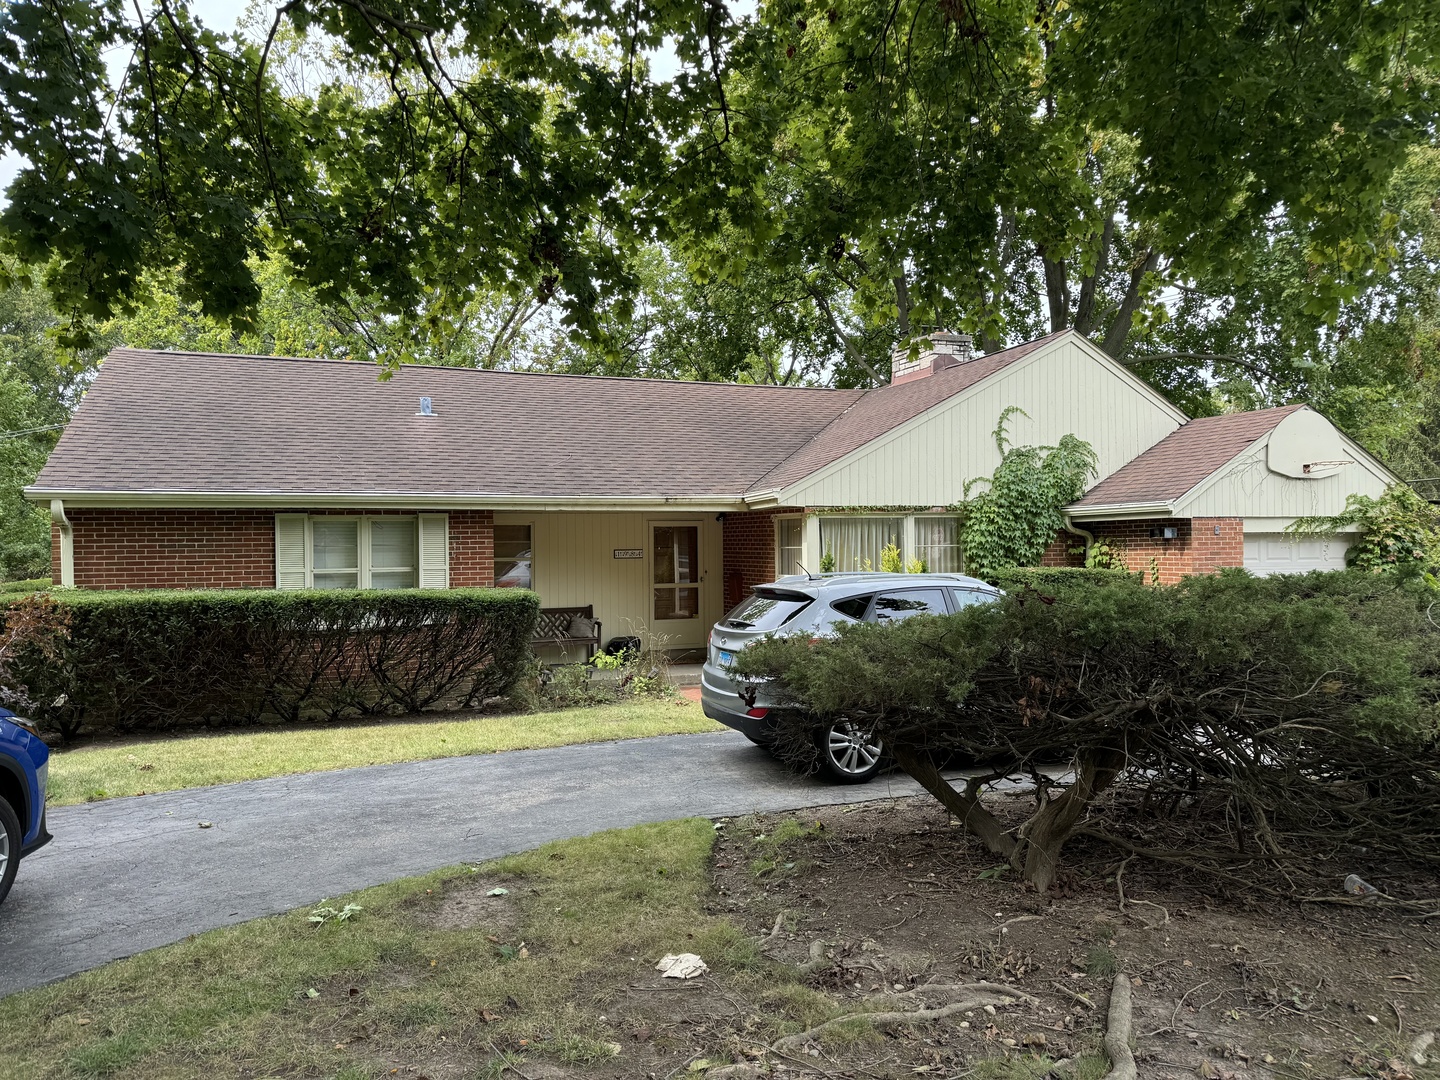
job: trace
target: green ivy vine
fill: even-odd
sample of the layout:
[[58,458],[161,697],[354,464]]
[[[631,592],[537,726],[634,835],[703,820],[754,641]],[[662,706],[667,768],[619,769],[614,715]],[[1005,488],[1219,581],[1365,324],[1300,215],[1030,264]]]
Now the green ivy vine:
[[1297,536],[1332,535],[1343,530],[1358,529],[1358,539],[1346,554],[1347,565],[1356,569],[1421,576],[1433,588],[1440,588],[1440,508],[1430,504],[1407,484],[1391,485],[1379,498],[1353,494],[1348,497],[1345,509],[1337,516],[1299,518],[1286,531]]
[[[1080,497],[1097,471],[1097,457],[1091,444],[1069,433],[1052,446],[1011,446],[1005,428],[1012,415],[1029,416],[1016,405],[1003,409],[993,435],[1003,460],[990,477],[976,477],[965,483],[964,500],[953,508],[960,515],[960,532],[967,572],[984,578],[1001,569],[1037,565],[1046,548],[1064,526],[1062,508]],[[988,485],[982,493],[971,496],[972,487],[982,483]]]

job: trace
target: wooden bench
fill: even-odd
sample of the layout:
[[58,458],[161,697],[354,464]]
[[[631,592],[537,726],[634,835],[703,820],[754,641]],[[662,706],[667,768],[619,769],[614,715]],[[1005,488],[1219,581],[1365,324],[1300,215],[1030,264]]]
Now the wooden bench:
[[[579,645],[586,645],[585,662],[589,662],[601,644],[601,623],[593,617],[593,604],[581,607],[541,608],[532,643],[536,645],[550,645],[564,647]],[[588,636],[574,636],[570,630],[577,616],[589,620],[593,626],[593,633]]]

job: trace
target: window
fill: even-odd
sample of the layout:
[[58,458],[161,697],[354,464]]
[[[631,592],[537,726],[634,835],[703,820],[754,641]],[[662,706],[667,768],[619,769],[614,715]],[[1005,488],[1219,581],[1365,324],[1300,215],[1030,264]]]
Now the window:
[[997,598],[997,594],[989,591],[984,591],[977,589],[951,589],[950,593],[953,606],[957,611],[963,608],[977,604],[993,602]]
[[736,607],[726,616],[721,625],[728,628],[766,631],[776,629],[792,620],[812,603],[813,598],[799,593],[759,590]]
[[881,551],[888,544],[901,545],[903,519],[899,517],[821,517],[820,522],[821,553],[833,556],[834,569],[841,572],[870,570],[879,571],[881,567]]
[[867,594],[861,596],[851,597],[834,601],[831,605],[832,609],[853,620],[859,621],[863,618],[869,606],[871,595]]
[[657,525],[652,527],[653,580],[653,616],[655,620],[685,620],[699,618],[699,528],[692,525]]
[[533,561],[532,528],[530,524],[515,525],[495,525],[494,531],[495,587],[509,587],[533,588]]
[[926,571],[933,573],[960,573],[964,569],[957,519],[953,517],[917,516],[914,520],[916,552],[915,556],[923,561]]
[[879,594],[875,600],[873,620],[882,624],[898,622],[922,614],[947,615],[947,609],[942,589],[922,589],[892,592]]
[[415,518],[372,518],[369,523],[370,543],[370,587],[378,589],[415,588],[418,581],[418,538]]
[[448,557],[448,514],[352,516],[281,514],[276,516],[276,584],[278,588],[357,589],[447,588],[449,584]]
[[313,587],[319,589],[358,588],[360,579],[359,538],[360,521],[353,519],[333,519],[321,517],[312,521],[312,564],[314,568]]
[[777,555],[777,577],[804,573],[803,563],[804,557],[804,519],[799,517],[785,517],[775,519]]

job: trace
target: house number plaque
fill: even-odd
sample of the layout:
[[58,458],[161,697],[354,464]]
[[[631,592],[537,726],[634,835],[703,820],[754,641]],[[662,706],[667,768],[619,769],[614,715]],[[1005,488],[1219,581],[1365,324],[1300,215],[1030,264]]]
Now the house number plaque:
[[643,558],[644,550],[640,548],[623,548],[619,549],[613,549],[613,559],[639,559]]

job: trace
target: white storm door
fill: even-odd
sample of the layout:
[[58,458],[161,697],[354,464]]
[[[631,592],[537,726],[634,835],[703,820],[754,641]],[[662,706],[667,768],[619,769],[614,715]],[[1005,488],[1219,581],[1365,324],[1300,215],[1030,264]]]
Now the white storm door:
[[649,557],[651,574],[650,632],[663,648],[690,648],[703,644],[707,630],[701,618],[701,528],[698,522],[653,522],[650,527],[650,546]]

